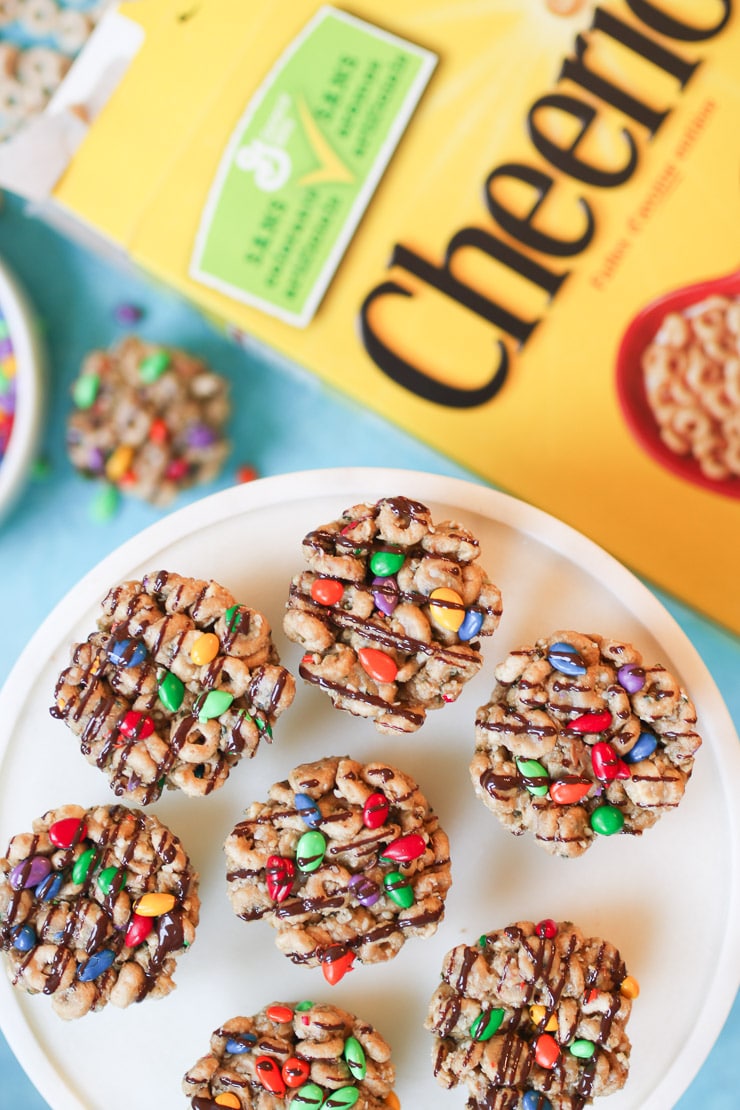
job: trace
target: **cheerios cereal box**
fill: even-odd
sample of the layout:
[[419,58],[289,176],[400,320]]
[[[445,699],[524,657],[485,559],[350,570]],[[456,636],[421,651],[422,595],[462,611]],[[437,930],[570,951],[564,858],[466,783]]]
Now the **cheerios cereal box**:
[[740,632],[737,574],[740,527],[740,13],[732,0],[355,0],[350,5],[284,0],[262,5],[241,0],[139,0],[118,10],[141,30],[143,43],[54,189],[55,204],[86,222],[238,334],[264,342],[489,481],[577,527],[639,573]]

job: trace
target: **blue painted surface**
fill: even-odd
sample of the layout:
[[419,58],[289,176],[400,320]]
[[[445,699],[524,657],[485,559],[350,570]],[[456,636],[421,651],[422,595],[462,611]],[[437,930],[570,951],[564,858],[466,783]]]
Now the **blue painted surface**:
[[[69,406],[69,390],[84,356],[90,349],[107,346],[127,330],[115,322],[115,308],[123,302],[139,304],[145,312],[136,332],[163,344],[181,346],[204,358],[230,381],[236,409],[229,429],[234,451],[220,480],[181,497],[175,508],[234,483],[239,465],[252,465],[261,476],[332,466],[394,466],[465,478],[474,476],[383,421],[260,349],[241,350],[214,330],[196,311],[172,294],[123,266],[109,264],[68,240],[31,215],[16,198],[6,197],[0,216],[0,258],[8,264],[25,287],[38,313],[49,355],[47,414],[41,452],[51,467],[47,479],[30,481],[19,507],[0,527],[0,580],[3,584],[3,631],[0,640],[0,683],[41,621],[72,586],[111,550],[162,516],[162,512],[130,500],[114,518],[101,525],[89,517],[95,488],[72,471],[64,450],[64,422]],[[740,999],[736,1001],[721,1036],[693,1084],[678,1104],[679,1110],[737,1110],[740,1081]],[[712,624],[687,607],[656,591],[701,654],[727,703],[736,725],[740,725],[740,639]],[[46,1110],[46,1103],[39,1097],[0,1034],[0,1110]]]

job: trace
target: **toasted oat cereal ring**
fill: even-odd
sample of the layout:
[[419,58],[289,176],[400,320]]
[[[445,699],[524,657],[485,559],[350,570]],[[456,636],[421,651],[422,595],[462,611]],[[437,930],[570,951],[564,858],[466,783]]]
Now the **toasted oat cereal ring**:
[[93,21],[86,13],[70,9],[66,9],[59,14],[55,30],[55,39],[60,49],[68,54],[76,54],[86,42],[94,26]]
[[6,26],[12,23],[17,19],[19,6],[18,0],[0,0],[0,27]]
[[54,34],[60,10],[54,0],[18,0],[17,13],[17,18],[21,25],[28,33],[36,38],[47,38]]
[[30,88],[48,93],[52,93],[58,87],[69,67],[69,60],[59,52],[48,47],[37,46],[22,50],[18,59],[16,69],[19,80]]

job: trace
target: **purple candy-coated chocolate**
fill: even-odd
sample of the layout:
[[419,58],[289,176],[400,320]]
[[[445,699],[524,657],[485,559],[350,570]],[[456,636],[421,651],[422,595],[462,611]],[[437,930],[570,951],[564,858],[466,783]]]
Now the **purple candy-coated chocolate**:
[[36,856],[29,859],[23,860],[12,869],[9,876],[9,881],[12,888],[16,890],[36,887],[51,872],[51,861],[45,856]]
[[89,450],[87,462],[88,469],[94,472],[102,472],[105,464],[105,456],[102,450],[98,447],[94,447]]
[[635,664],[626,664],[619,668],[617,672],[617,679],[620,685],[629,693],[636,693],[645,685],[645,673],[642,667]]
[[143,311],[139,306],[129,303],[123,303],[115,307],[114,314],[117,321],[122,324],[133,324],[138,322],[143,316]]
[[5,358],[13,354],[13,344],[11,339],[7,337],[0,339],[0,358]]
[[360,904],[367,907],[371,906],[379,900],[380,894],[379,890],[376,884],[366,876],[361,874],[355,874],[349,881],[349,888],[357,899]]
[[382,585],[386,587],[385,591],[380,589],[372,591],[376,607],[382,612],[387,615],[391,615],[395,609],[398,603],[398,588],[395,578],[391,576],[388,577],[376,576],[373,580],[372,586]]
[[186,440],[189,446],[194,447],[207,447],[214,443],[216,439],[216,434],[212,428],[205,424],[193,424],[187,429],[186,436]]

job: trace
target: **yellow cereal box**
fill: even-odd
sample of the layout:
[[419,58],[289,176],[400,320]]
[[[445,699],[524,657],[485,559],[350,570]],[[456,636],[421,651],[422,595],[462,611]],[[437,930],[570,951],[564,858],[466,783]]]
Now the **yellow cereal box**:
[[240,0],[141,0],[120,10],[143,28],[143,45],[54,191],[56,200],[232,328],[254,335],[493,483],[551,512],[590,536],[632,568],[740,632],[740,223],[740,15],[730,0],[358,0],[349,5],[282,0],[263,5]]

